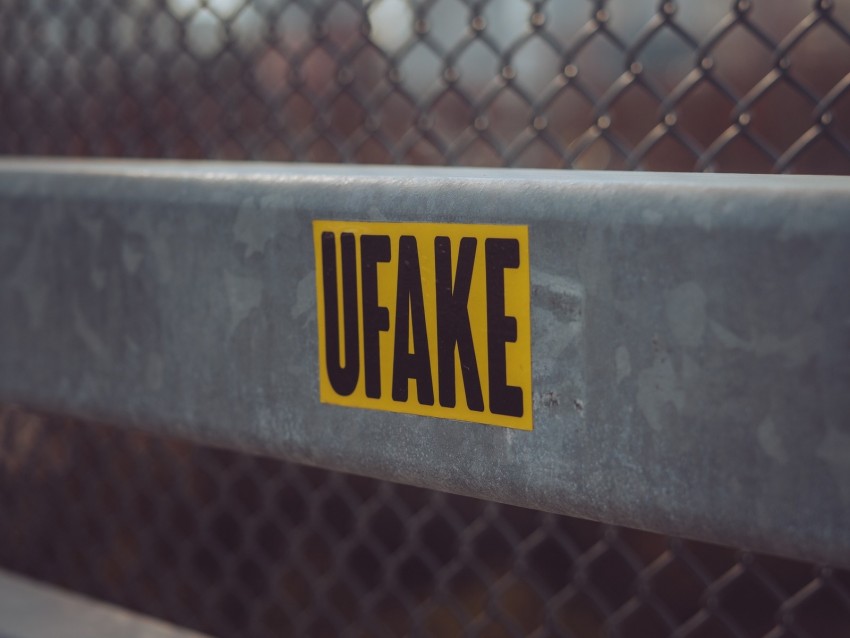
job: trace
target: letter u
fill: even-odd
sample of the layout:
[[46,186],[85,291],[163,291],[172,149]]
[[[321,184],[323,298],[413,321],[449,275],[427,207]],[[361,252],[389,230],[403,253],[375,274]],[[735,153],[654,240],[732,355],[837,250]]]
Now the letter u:
[[341,366],[340,355],[339,304],[338,302],[336,244],[333,232],[322,232],[322,268],[324,300],[325,357],[327,373],[330,383],[335,392],[342,396],[348,396],[355,390],[359,377],[359,314],[357,294],[356,247],[354,235],[350,233],[341,233],[341,250],[344,344],[345,364]]

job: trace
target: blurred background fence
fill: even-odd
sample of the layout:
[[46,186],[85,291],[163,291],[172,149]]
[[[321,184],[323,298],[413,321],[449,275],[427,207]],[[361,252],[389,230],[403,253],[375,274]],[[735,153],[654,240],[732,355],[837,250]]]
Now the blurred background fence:
[[526,2],[522,0],[140,0],[4,0],[0,5],[1,153],[34,154],[506,166],[761,172],[846,173],[850,168],[850,3],[846,0],[663,2],[652,0]]
[[[0,154],[624,169],[850,174],[850,0],[623,1],[422,0],[0,0]],[[283,463],[6,407],[0,414],[0,565],[220,636],[334,635],[805,636],[850,636],[850,576],[847,572]]]

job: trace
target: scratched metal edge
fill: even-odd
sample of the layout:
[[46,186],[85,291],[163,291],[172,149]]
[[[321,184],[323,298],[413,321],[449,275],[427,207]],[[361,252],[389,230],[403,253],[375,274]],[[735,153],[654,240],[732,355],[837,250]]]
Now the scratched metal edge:
[[[116,161],[84,162],[0,160],[0,306],[0,400],[326,467],[634,527],[841,565],[850,565],[850,271],[850,179],[837,177],[696,175]],[[315,295],[310,224],[313,218],[527,224],[530,230],[535,430],[529,432],[319,404],[316,379]]]

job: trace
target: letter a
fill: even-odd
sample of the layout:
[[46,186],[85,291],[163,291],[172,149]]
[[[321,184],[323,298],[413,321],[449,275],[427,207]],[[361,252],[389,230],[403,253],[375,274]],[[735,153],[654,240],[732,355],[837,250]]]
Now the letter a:
[[[396,307],[392,394],[394,401],[407,401],[409,379],[415,379],[419,404],[433,406],[434,400],[422,285],[416,238],[409,235],[402,235],[399,241],[399,258]],[[412,324],[413,353],[408,352]]]

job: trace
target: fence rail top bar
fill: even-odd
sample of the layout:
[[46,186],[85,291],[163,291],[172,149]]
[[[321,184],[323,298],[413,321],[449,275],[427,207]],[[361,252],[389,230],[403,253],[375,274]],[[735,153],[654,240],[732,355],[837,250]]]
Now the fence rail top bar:
[[[850,179],[822,177],[619,173],[204,163],[4,160],[0,167],[0,400],[382,478],[631,526],[850,567]],[[453,370],[457,399],[473,407],[476,382],[484,394],[483,412],[504,413],[513,395],[534,429],[495,427],[463,417],[427,416],[427,384],[442,407]],[[335,359],[328,352],[346,345],[348,329],[359,349]],[[523,385],[522,350],[530,347],[530,383]],[[378,369],[380,402],[364,390]],[[524,316],[530,316],[530,345],[523,337]],[[469,376],[474,350],[481,377]],[[345,404],[357,394],[368,409]],[[348,396],[343,369],[353,372]]]

